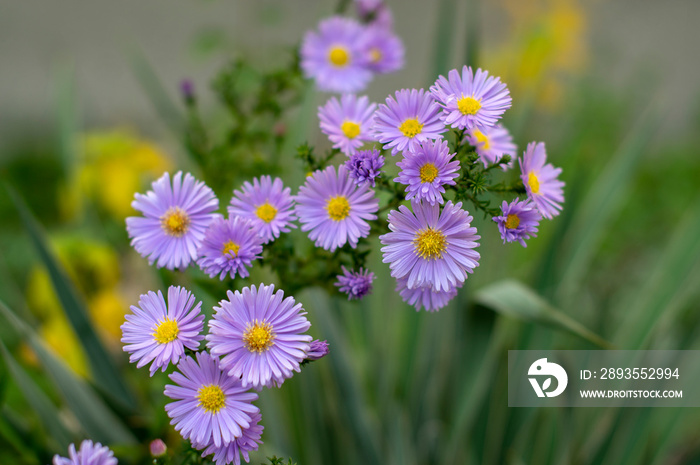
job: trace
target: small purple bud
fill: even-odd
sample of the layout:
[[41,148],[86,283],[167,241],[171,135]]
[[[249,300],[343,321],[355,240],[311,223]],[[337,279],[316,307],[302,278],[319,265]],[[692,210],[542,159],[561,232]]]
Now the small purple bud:
[[180,91],[182,95],[186,102],[190,102],[194,101],[195,95],[194,83],[189,79],[183,79],[180,84]]
[[318,360],[322,358],[329,353],[329,346],[327,341],[313,340],[310,344],[310,348],[307,354],[306,359],[313,361]]
[[150,447],[150,452],[153,457],[160,457],[164,455],[167,451],[167,447],[165,443],[160,439],[154,439],[150,444],[149,449]]

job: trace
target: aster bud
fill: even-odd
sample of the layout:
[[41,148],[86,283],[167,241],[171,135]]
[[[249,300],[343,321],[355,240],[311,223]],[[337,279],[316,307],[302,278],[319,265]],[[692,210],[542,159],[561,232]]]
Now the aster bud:
[[310,347],[307,353],[307,359],[313,361],[321,359],[329,353],[329,346],[326,340],[323,341],[319,340],[314,340],[310,343]]
[[160,457],[164,455],[167,451],[167,447],[165,443],[160,439],[156,439],[151,442],[149,447],[151,455],[154,457]]

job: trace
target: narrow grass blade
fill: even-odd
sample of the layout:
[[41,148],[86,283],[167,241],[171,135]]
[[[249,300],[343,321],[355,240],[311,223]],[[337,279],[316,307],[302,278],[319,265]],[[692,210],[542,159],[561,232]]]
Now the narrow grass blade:
[[66,273],[56,258],[50,250],[41,227],[24,202],[13,189],[8,187],[11,198],[20,215],[22,221],[41,259],[48,271],[54,288],[64,311],[68,319],[84,349],[90,363],[91,372],[97,386],[126,408],[131,408],[135,400],[121,378],[112,360],[100,340],[90,320],[86,307]]
[[0,301],[0,313],[30,345],[44,368],[53,380],[55,386],[61,393],[67,405],[79,421],[81,426],[90,438],[103,443],[114,444],[136,444],[136,439],[121,421],[106,405],[91,387],[82,380],[76,377],[63,361],[57,358],[48,350],[35,332],[17,317],[4,303]]
[[0,351],[10,374],[19,388],[22,394],[40,419],[43,427],[51,438],[55,441],[55,445],[63,446],[69,443],[74,439],[60,419],[59,412],[57,408],[24,370],[15,360],[2,342],[0,342]]
[[516,281],[506,280],[487,286],[476,293],[474,300],[478,303],[502,314],[523,320],[541,323],[570,332],[600,347],[607,349],[613,348],[611,344],[576,321],[552,307],[530,289]]
[[457,7],[456,0],[440,0],[438,8],[438,22],[435,31],[433,46],[433,71],[428,80],[431,84],[441,74],[445,75],[449,70],[449,64],[452,51],[452,45],[454,42],[454,36],[456,16],[454,14]]

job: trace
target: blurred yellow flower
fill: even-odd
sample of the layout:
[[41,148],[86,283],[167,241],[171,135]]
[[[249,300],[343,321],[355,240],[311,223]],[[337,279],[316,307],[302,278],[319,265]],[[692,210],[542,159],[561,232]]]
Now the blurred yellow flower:
[[107,338],[109,340],[113,342],[119,341],[122,335],[120,327],[125,321],[125,315],[128,308],[126,304],[115,290],[109,289],[100,292],[90,299],[89,306],[90,314],[94,323]]
[[155,145],[145,140],[140,139],[126,130],[114,130],[102,132],[87,133],[82,140],[82,159],[77,169],[76,182],[61,192],[62,210],[69,215],[79,210],[78,200],[83,196],[92,200],[103,210],[120,221],[134,213],[131,207],[135,192],[139,192],[144,184],[161,175],[171,169],[171,163],[167,156]]

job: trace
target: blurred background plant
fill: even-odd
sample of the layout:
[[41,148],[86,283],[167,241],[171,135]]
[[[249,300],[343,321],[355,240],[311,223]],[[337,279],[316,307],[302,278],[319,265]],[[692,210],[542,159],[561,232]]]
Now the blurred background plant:
[[[698,37],[687,21],[700,15],[698,4],[688,1],[662,7],[649,2],[591,3],[569,0],[483,2],[444,0],[434,4],[392,2],[396,32],[406,41],[407,70],[378,79],[367,92],[377,102],[397,88],[430,85],[437,75],[466,63],[484,67],[510,85],[515,104],[505,118],[521,151],[530,140],[546,140],[551,159],[564,169],[567,198],[563,215],[545,226],[527,248],[502,244],[494,225],[475,218],[482,237],[480,265],[456,300],[436,314],[417,313],[400,299],[376,249],[366,260],[377,276],[374,293],[360,303],[348,303],[339,295],[312,288],[295,296],[309,312],[313,336],[329,340],[332,355],[307,367],[278,390],[264,390],[259,401],[265,428],[262,450],[251,455],[254,464],[275,453],[300,463],[476,463],[677,464],[700,462],[700,422],[692,409],[508,409],[507,404],[506,350],[624,348],[699,349],[700,245],[700,115],[697,69],[681,59]],[[91,6],[83,14],[104,14],[110,8],[130,19],[137,10],[145,23],[168,10],[177,25],[194,24],[169,45],[189,52],[187,65],[173,66],[152,57],[165,39],[116,55],[122,69],[129,63],[135,80],[100,88],[101,73],[90,53],[101,53],[97,31],[79,28],[75,37],[91,45],[86,51],[67,40],[58,50],[32,26],[38,50],[8,47],[3,53],[18,62],[13,72],[28,80],[1,81],[3,94],[26,82],[4,105],[0,174],[6,189],[0,189],[0,301],[0,463],[47,464],[54,453],[65,454],[68,442],[87,437],[111,445],[122,463],[146,463],[151,440],[161,437],[172,452],[184,446],[163,412],[165,374],[147,378],[128,365],[119,341],[122,318],[141,293],[174,283],[188,285],[209,312],[229,285],[276,281],[268,267],[254,267],[251,279],[213,285],[200,271],[156,272],[129,247],[124,224],[134,192],[141,192],[164,171],[183,168],[205,179],[225,203],[241,182],[262,174],[279,175],[294,191],[307,174],[294,152],[305,141],[322,152],[330,146],[317,128],[316,107],[327,99],[295,72],[294,48],[303,31],[334,11],[336,5],[318,1],[311,7],[269,0],[252,6],[237,2],[195,2],[186,8],[157,4],[126,12],[127,7]],[[58,51],[77,62],[53,74],[54,117],[28,121],[40,101],[22,96],[48,85],[32,78],[26,57],[40,57],[43,50]],[[5,5],[6,16],[19,25],[37,7]],[[286,244],[303,254],[312,244],[297,231]],[[659,49],[646,48],[639,31],[663,38]],[[3,33],[20,43],[25,33],[8,24]],[[78,16],[57,14],[63,27],[80,21]],[[229,16],[238,29],[220,20]]]

